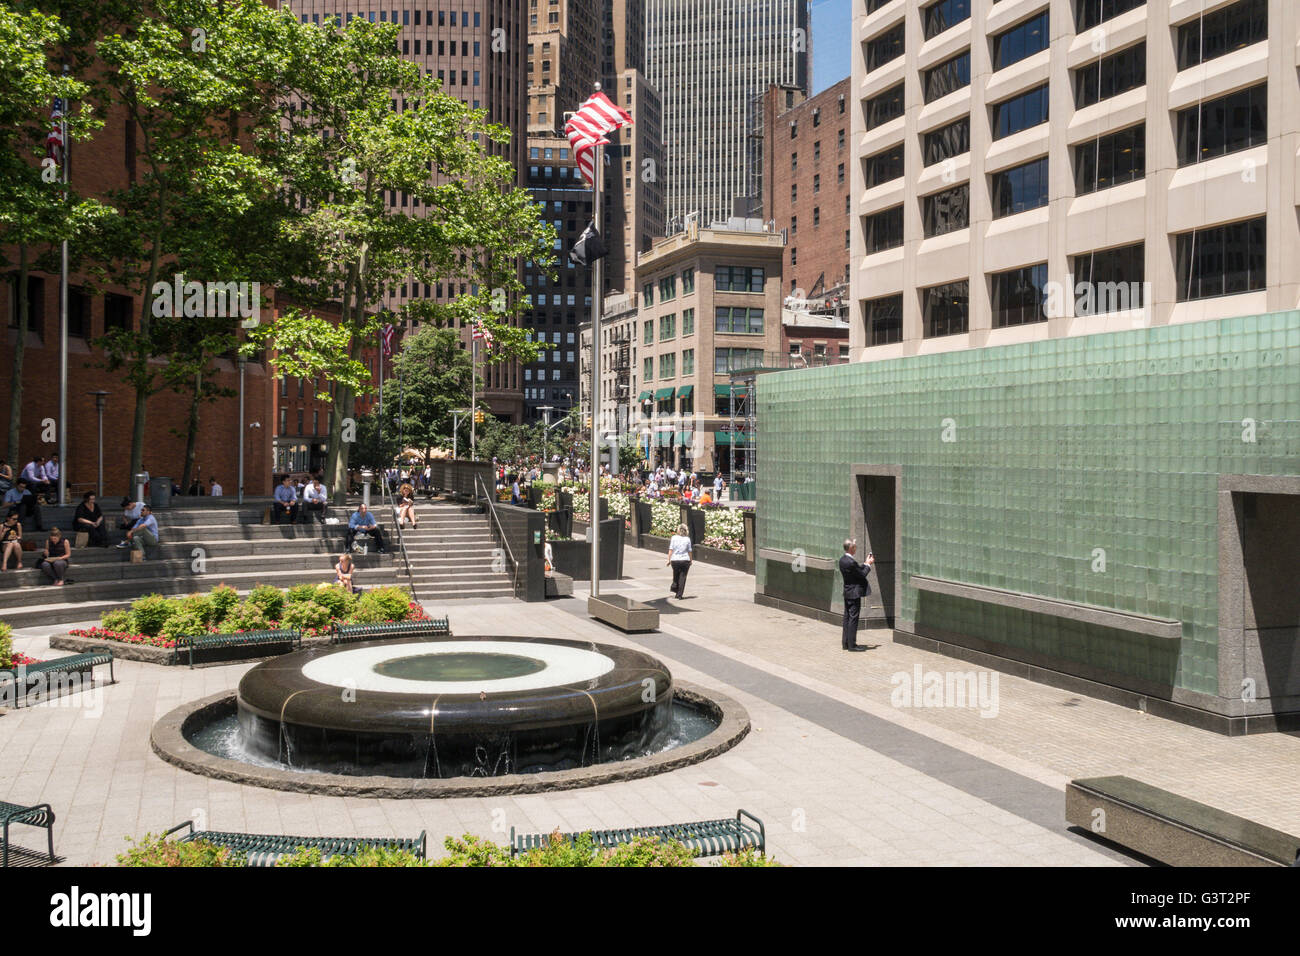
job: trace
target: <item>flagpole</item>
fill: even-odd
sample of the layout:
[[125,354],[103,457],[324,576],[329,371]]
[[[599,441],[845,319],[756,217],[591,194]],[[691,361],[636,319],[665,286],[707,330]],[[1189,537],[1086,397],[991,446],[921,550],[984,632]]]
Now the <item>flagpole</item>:
[[[69,257],[68,242],[65,236],[61,244],[60,307],[60,372],[58,452],[59,456],[59,472],[57,490],[57,501],[61,506],[66,499],[67,443],[67,401],[69,328],[68,305],[68,265]],[[64,202],[68,202],[69,166],[70,154],[66,118],[69,105],[65,100],[60,123],[64,193]],[[63,69],[65,77],[70,71],[69,65],[65,63]]]
[[472,331],[471,338],[471,404],[470,408],[471,430],[471,461],[476,461],[476,431],[477,401],[476,395],[477,359],[477,334]]
[[[592,263],[592,335],[591,420],[590,452],[591,464],[590,510],[591,568],[591,597],[600,597],[599,531],[600,527],[599,496],[600,489],[599,456],[600,356],[600,326],[602,306],[602,273],[601,258],[597,257]],[[593,147],[594,166],[593,173],[593,221],[596,234],[600,235],[602,223],[603,148],[598,144]],[[602,86],[596,82],[595,88],[598,93]]]

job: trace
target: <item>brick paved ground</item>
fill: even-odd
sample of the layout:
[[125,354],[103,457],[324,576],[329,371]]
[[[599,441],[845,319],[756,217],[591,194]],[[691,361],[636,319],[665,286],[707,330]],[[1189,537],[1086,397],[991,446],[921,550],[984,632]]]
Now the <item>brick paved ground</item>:
[[[628,638],[586,619],[584,599],[528,605],[510,601],[446,604],[455,633],[576,637],[647,648],[667,661],[676,676],[729,693],[748,709],[755,729],[736,749],[705,763],[653,778],[554,794],[500,798],[404,801],[301,796],[211,780],[179,771],[152,754],[148,739],[152,722],[180,703],[233,687],[251,664],[186,669],[120,662],[118,684],[44,705],[0,712],[0,800],[52,803],[58,816],[56,850],[67,863],[109,863],[125,840],[202,814],[211,828],[303,834],[412,835],[426,828],[433,848],[447,835],[471,832],[498,839],[512,826],[533,830],[609,827],[731,815],[741,806],[766,820],[771,851],[782,861],[801,864],[1039,865],[1114,865],[1127,860],[1064,829],[1064,785],[1069,777],[1122,772],[1292,832],[1300,831],[1300,811],[1290,792],[1300,741],[1284,734],[1230,739],[1001,675],[997,717],[983,718],[976,709],[898,709],[890,706],[891,675],[919,663],[928,670],[970,670],[969,665],[889,642],[887,633],[862,635],[878,648],[867,654],[847,655],[838,649],[838,629],[753,605],[751,576],[701,565],[692,570],[686,601],[661,602],[669,576],[658,555],[628,550],[627,579],[609,587],[667,605],[661,633]],[[18,632],[16,648],[37,657],[51,657],[42,628]],[[15,838],[35,847],[40,837],[18,833]]]

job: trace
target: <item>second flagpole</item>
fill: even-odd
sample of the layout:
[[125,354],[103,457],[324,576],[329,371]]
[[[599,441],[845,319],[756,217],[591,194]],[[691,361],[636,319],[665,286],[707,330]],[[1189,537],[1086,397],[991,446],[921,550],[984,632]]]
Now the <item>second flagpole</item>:
[[[600,327],[602,307],[602,267],[600,258],[595,258],[592,267],[592,290],[591,305],[592,327],[590,469],[590,518],[589,523],[591,546],[591,596],[600,597],[599,533],[600,523],[599,498],[600,494],[599,445],[600,383]],[[593,223],[597,236],[601,234],[602,220],[603,147],[596,145],[593,151],[594,166],[593,175]],[[598,82],[595,87],[598,93],[601,87]]]

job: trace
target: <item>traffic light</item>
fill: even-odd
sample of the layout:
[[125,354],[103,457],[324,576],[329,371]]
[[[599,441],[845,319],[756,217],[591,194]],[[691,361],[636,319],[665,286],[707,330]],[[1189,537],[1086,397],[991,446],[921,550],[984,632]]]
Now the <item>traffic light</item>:
[[592,420],[590,415],[584,416],[584,428],[589,429],[591,428]]
[[483,424],[485,420],[485,413],[480,410],[476,410],[474,414],[474,420],[476,424]]

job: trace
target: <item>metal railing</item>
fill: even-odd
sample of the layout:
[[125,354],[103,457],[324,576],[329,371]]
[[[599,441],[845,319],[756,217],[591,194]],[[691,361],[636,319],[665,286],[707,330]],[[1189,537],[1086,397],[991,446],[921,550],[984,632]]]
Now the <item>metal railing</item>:
[[519,566],[511,548],[496,511],[495,494],[488,489],[485,482],[480,474],[475,473],[474,477],[476,498],[478,491],[482,490],[487,509],[492,521],[495,525],[495,531],[510,562],[513,569],[512,589],[517,596],[518,592],[518,582]]
[[401,523],[398,517],[398,508],[389,489],[386,475],[380,474],[378,477],[381,490],[381,497],[386,503],[393,518],[393,525],[396,530],[398,548],[408,576],[408,590],[414,603],[419,603],[413,577],[410,559],[405,546]]

